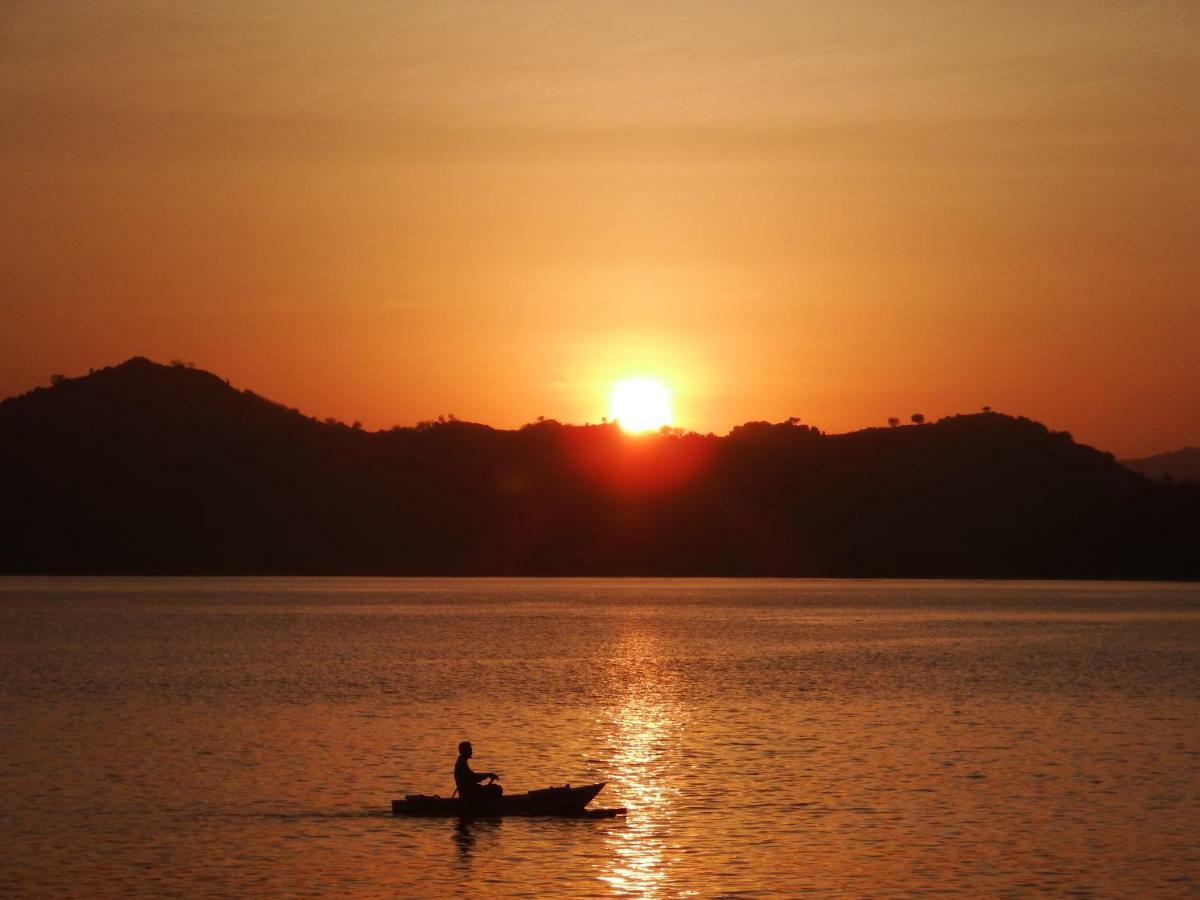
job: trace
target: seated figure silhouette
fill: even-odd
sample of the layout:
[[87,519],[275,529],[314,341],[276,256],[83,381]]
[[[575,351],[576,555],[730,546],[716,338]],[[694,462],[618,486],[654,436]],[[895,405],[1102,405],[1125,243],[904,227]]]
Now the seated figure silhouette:
[[[468,761],[473,756],[473,749],[470,741],[463,741],[458,745],[459,755],[454,768],[454,778],[460,798],[466,803],[472,804],[495,802],[503,795],[502,787],[494,782],[499,779],[497,773],[476,773],[470,767]],[[489,781],[487,785],[480,784],[485,780]]]

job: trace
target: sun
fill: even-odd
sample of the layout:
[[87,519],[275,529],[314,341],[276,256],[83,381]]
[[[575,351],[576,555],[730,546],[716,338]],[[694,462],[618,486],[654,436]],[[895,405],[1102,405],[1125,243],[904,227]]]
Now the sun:
[[637,377],[614,382],[609,393],[609,418],[617,422],[625,432],[635,433],[657,430],[663,426],[672,424],[671,391],[661,382],[653,378]]

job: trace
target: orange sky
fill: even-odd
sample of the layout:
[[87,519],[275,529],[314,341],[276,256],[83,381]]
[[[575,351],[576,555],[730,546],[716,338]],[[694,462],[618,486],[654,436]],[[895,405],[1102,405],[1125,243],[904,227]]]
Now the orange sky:
[[1184,3],[636,2],[107,2],[65,4],[8,0],[0,9],[0,396],[136,355],[185,359],[305,412],[386,427],[446,413],[508,427],[545,415],[579,423],[607,413],[606,384],[629,375],[658,376],[674,388],[677,424],[718,433],[748,419],[799,417],[830,432],[856,429],[920,411],[931,417],[982,407],[1031,416],[1119,455],[1146,455],[1200,442],[1200,4]]

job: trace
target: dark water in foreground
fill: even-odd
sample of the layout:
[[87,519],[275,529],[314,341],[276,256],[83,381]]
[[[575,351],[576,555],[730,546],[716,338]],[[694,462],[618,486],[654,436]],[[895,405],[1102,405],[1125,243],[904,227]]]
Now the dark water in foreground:
[[[681,896],[958,892],[966,894],[1197,895],[1200,880],[1200,586],[1072,583],[482,580],[0,580],[0,890],[32,895],[472,894]],[[598,804],[630,808],[626,820],[457,822],[391,818],[389,799],[414,791],[450,793],[456,742],[474,740],[479,770],[500,770],[507,790],[608,779]]]

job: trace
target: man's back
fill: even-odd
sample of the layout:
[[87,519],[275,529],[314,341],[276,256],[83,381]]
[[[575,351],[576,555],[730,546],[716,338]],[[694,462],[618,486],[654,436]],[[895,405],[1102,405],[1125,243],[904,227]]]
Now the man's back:
[[478,778],[470,767],[467,758],[459,754],[454,769],[454,778],[460,797],[467,798],[478,792]]
[[468,761],[474,753],[470,742],[464,741],[459,744],[459,754],[454,771],[455,784],[459,795],[464,801],[477,802],[488,800],[498,800],[503,792],[499,785],[492,783],[482,787],[479,783],[486,778],[493,782],[499,777],[494,773],[476,774],[470,767]]

